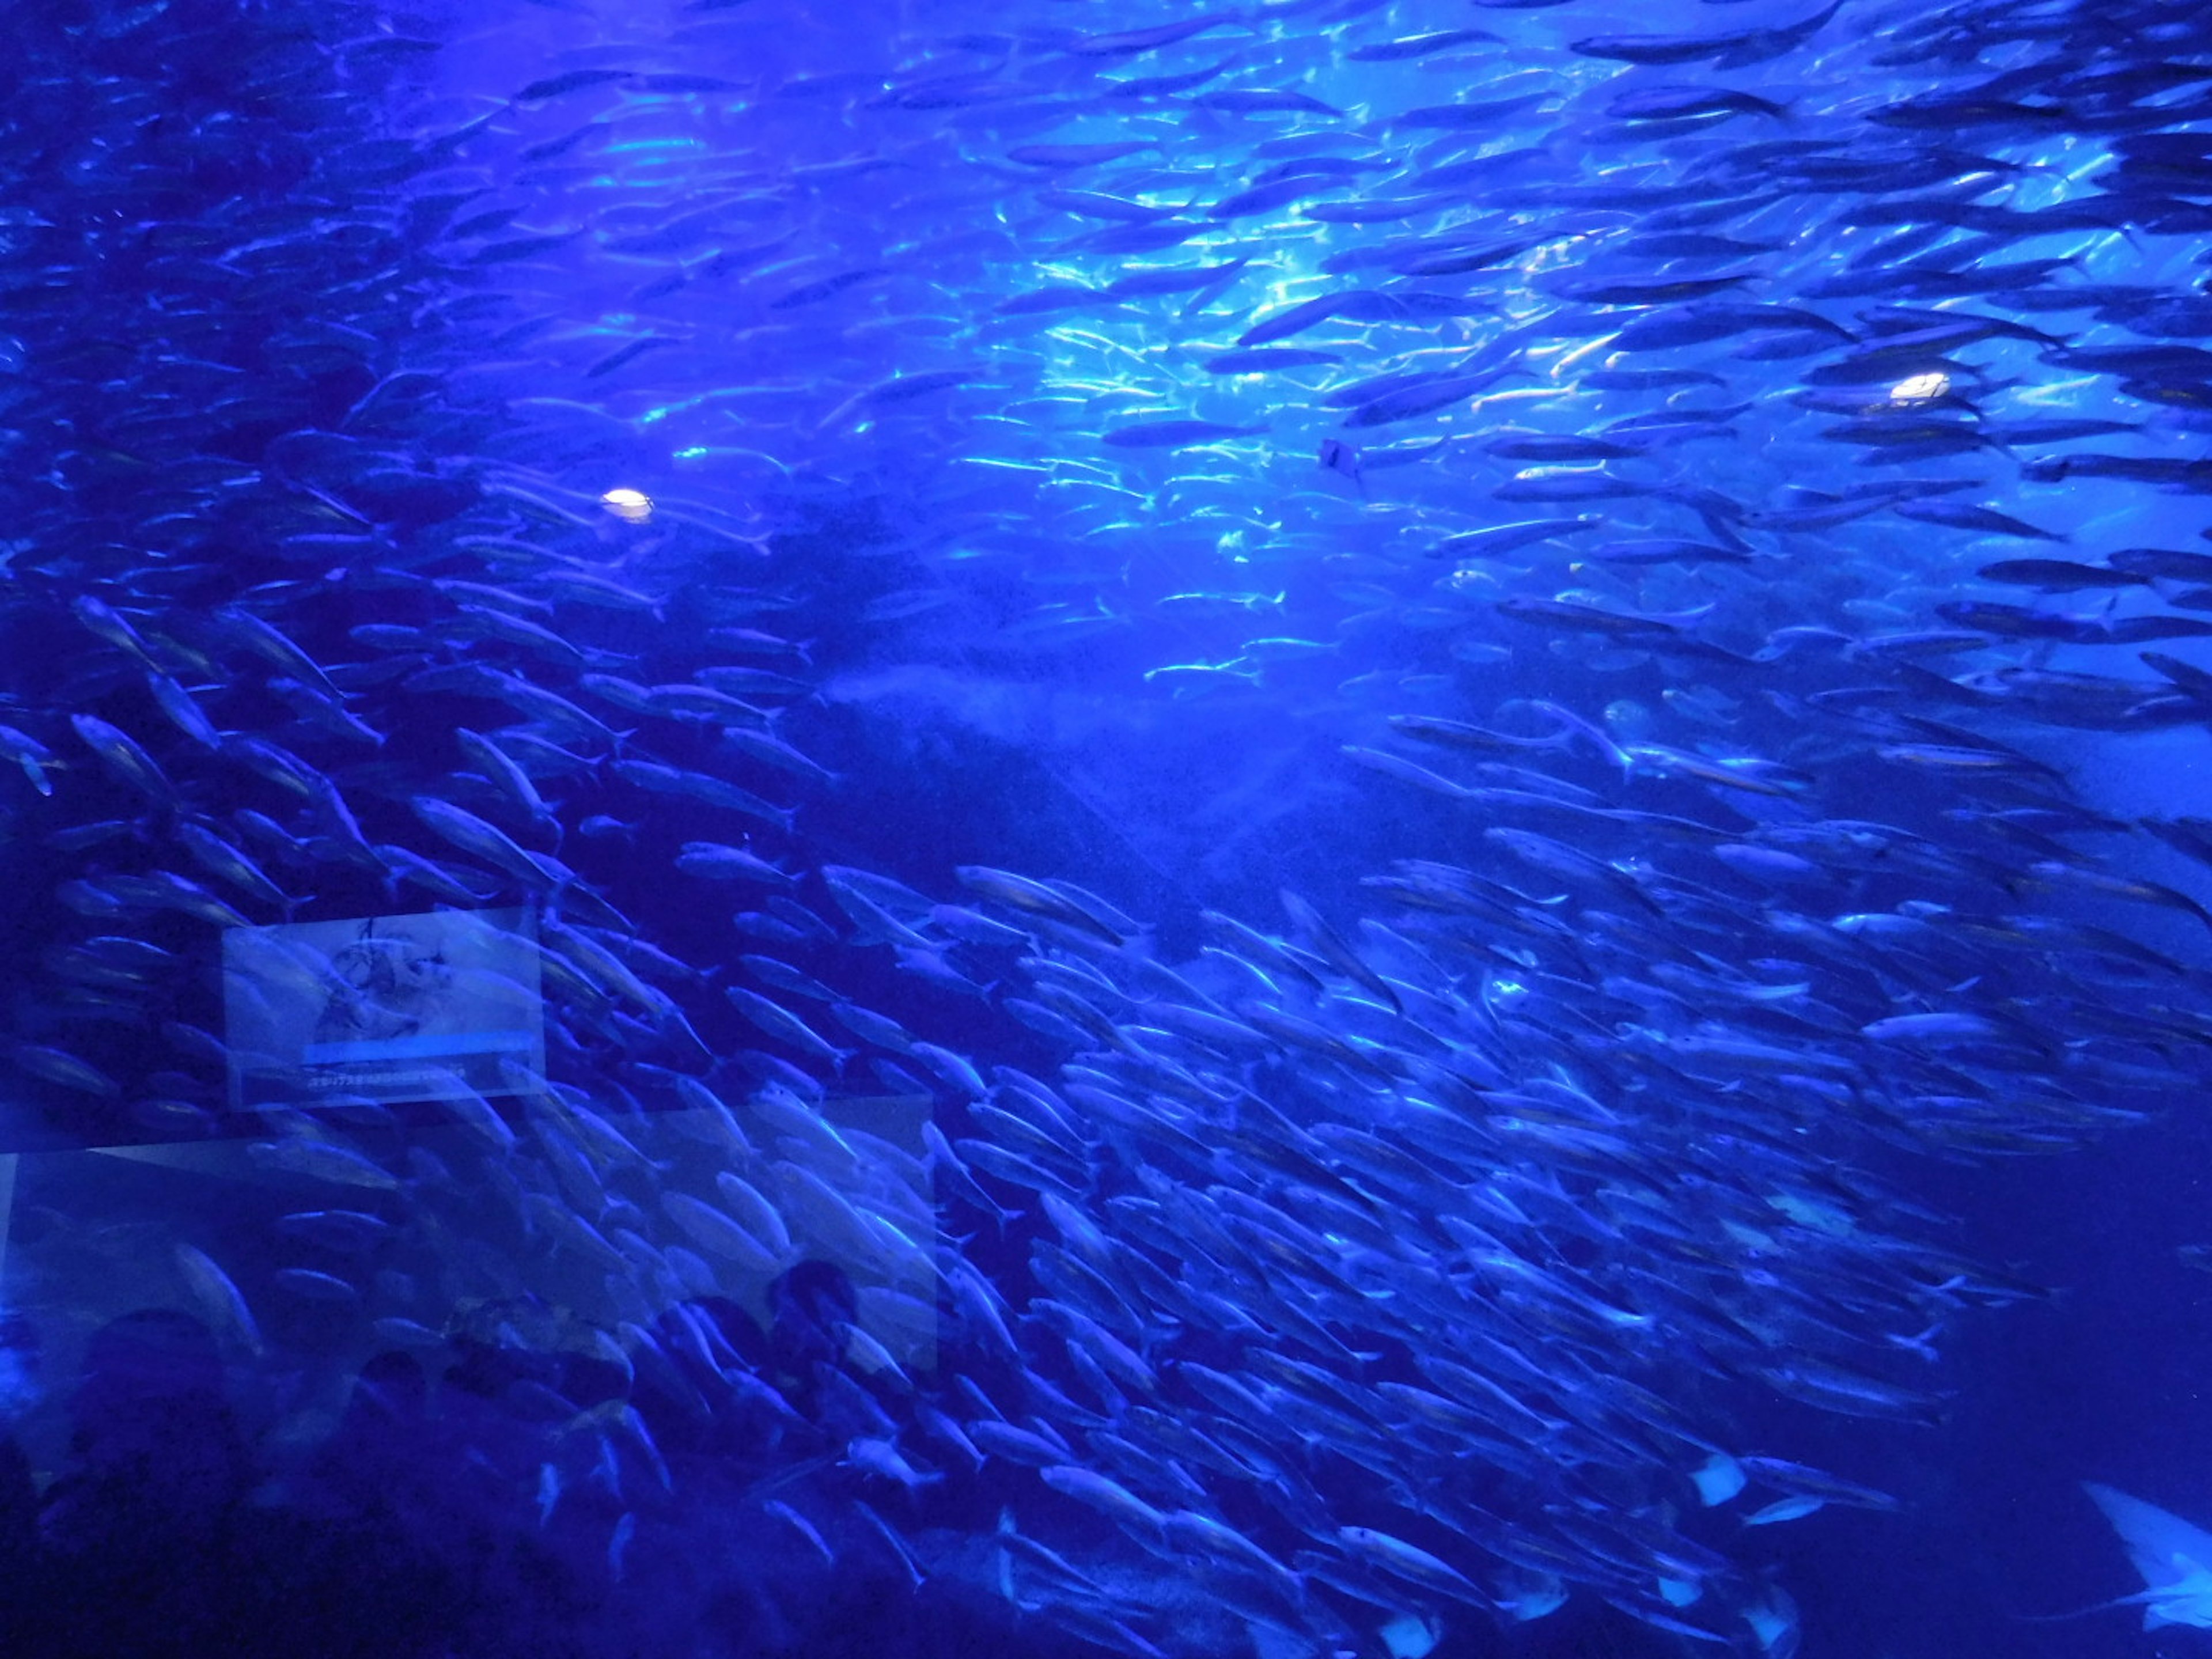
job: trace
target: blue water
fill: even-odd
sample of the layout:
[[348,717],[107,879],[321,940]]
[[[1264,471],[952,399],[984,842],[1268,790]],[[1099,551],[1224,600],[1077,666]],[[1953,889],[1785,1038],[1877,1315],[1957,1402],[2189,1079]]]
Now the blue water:
[[932,3],[30,0],[0,70],[0,920],[12,945],[0,1036],[0,1652],[29,1655],[1121,1654],[1141,1659],[2183,1655],[2212,1620],[2212,1449],[2199,1407],[2212,1238],[2202,1222],[2212,553],[2207,537],[2212,27],[2188,4],[1694,3]]

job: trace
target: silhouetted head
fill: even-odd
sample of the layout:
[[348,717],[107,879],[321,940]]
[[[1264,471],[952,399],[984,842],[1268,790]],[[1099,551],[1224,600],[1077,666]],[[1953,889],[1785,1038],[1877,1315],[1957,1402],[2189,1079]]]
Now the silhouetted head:
[[147,1309],[123,1316],[96,1331],[87,1344],[77,1401],[79,1416],[113,1409],[127,1410],[136,1404],[196,1396],[221,1398],[225,1377],[218,1346],[204,1323],[187,1314],[169,1309]]
[[818,1259],[801,1261],[770,1285],[771,1344],[779,1362],[790,1370],[801,1370],[814,1361],[834,1358],[843,1348],[837,1336],[838,1328],[855,1322],[858,1310],[857,1295],[849,1276],[836,1264]]
[[[143,1310],[117,1319],[94,1333],[87,1346],[81,1382],[74,1396],[73,1474],[125,1506],[106,1515],[107,1524],[126,1528],[143,1523],[148,1515],[166,1515],[173,1526],[209,1516],[243,1496],[252,1483],[251,1459],[225,1393],[223,1369],[213,1335],[200,1321],[174,1310]],[[101,1523],[97,1514],[79,1513],[77,1530],[96,1534]]]

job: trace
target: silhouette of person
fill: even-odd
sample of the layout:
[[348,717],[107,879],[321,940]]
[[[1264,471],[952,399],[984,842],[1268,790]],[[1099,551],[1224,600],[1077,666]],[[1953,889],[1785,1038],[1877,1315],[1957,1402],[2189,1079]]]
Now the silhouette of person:
[[70,1651],[158,1656],[210,1652],[232,1621],[237,1522],[255,1477],[245,1441],[227,1397],[217,1345],[204,1323],[179,1311],[158,1308],[125,1315],[93,1334],[73,1401],[69,1461],[40,1506],[39,1529],[58,1620]]

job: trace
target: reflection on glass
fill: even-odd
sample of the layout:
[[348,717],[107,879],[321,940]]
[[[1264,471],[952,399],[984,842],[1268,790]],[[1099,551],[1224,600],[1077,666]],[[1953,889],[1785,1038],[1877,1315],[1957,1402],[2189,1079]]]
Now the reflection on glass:
[[341,1097],[381,1101],[437,1100],[524,1091],[544,1067],[544,1023],[534,918],[527,909],[456,911],[233,929],[224,935],[224,979],[233,1109],[309,1104]]

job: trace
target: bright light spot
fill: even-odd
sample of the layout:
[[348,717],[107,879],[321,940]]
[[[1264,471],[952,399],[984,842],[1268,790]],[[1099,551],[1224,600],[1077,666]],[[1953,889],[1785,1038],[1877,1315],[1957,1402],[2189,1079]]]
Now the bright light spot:
[[641,524],[650,520],[653,505],[650,498],[641,491],[626,488],[616,488],[605,492],[600,498],[601,504],[610,512],[627,523]]
[[1901,404],[1911,404],[1931,401],[1947,394],[1950,384],[1948,375],[1939,371],[1912,375],[1891,388],[1890,401]]

